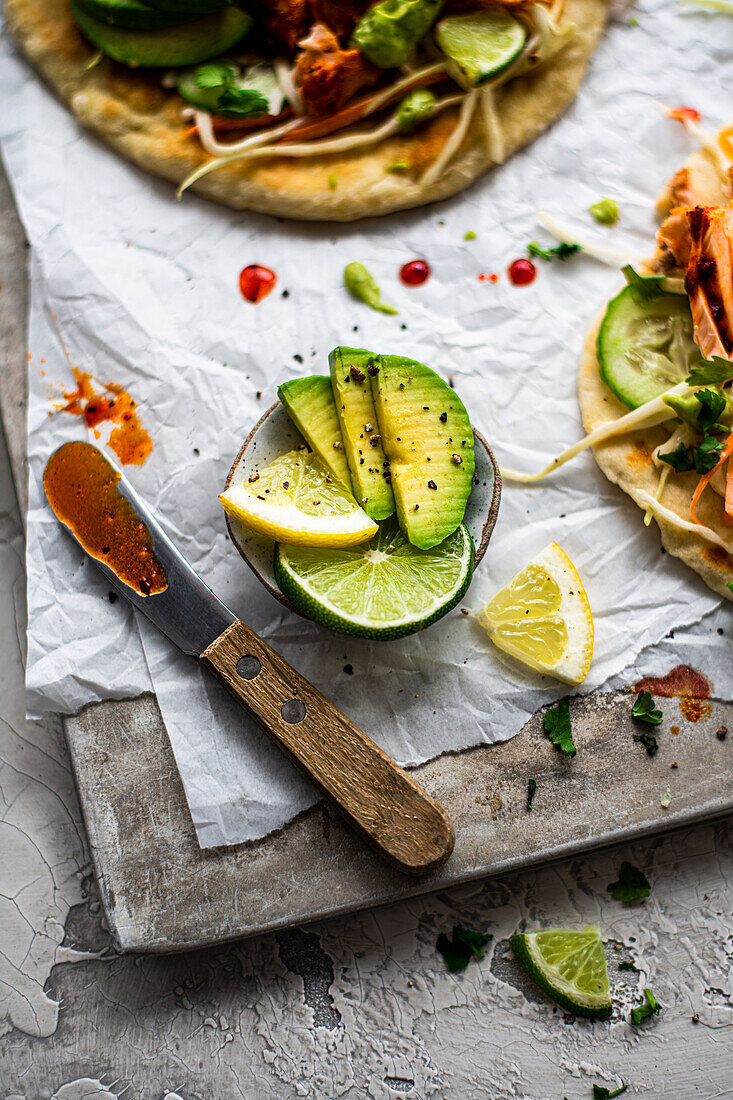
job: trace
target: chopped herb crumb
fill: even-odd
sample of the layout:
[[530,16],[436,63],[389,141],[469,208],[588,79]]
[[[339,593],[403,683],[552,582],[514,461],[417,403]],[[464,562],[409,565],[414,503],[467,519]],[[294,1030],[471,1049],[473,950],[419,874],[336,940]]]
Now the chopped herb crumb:
[[654,706],[654,701],[651,693],[647,691],[643,691],[638,694],[632,708],[632,717],[636,720],[651,725],[660,725],[663,719],[662,711]]
[[658,750],[658,744],[656,736],[648,731],[643,733],[634,733],[633,738],[634,742],[643,744],[649,757],[655,755]]
[[477,235],[475,231],[471,230],[467,230],[464,234],[463,240],[466,241],[473,240],[477,239]]
[[630,960],[624,960],[618,964],[618,970],[623,972],[627,972],[640,973],[639,968]]
[[620,868],[618,881],[608,885],[606,889],[615,899],[627,906],[650,896],[651,886],[645,874],[629,862],[623,861]]
[[408,162],[404,160],[397,160],[387,167],[387,171],[391,173],[397,173],[408,170],[410,166]]
[[438,951],[443,957],[448,970],[452,972],[458,972],[464,970],[472,958],[483,959],[484,955],[483,947],[491,941],[492,935],[468,930],[459,925],[453,928],[452,941],[442,932],[438,937],[436,945]]
[[600,1086],[594,1083],[593,1088],[593,1100],[612,1100],[612,1098],[620,1096],[629,1086],[625,1084],[611,1092],[606,1086]]
[[552,742],[561,749],[564,754],[573,757],[577,751],[573,741],[569,711],[569,699],[564,699],[557,706],[549,708],[546,712],[543,719],[543,729]]
[[630,1011],[630,1023],[633,1025],[639,1025],[645,1020],[661,1013],[662,1006],[656,999],[649,989],[644,989],[645,1002]]
[[531,813],[533,800],[536,790],[537,784],[535,778],[529,778],[528,785],[526,803],[526,810]]
[[573,255],[581,250],[581,246],[577,244],[570,244],[563,242],[556,246],[544,249],[534,241],[529,244],[527,249],[529,256],[546,260],[551,261],[556,258],[566,262]]
[[335,190],[338,185],[337,177],[333,173],[328,178],[328,185],[331,190]]

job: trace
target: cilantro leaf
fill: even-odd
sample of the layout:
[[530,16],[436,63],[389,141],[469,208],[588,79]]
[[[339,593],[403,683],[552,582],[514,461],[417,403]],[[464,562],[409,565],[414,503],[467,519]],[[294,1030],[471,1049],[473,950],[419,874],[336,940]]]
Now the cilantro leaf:
[[690,373],[685,381],[690,385],[722,384],[733,378],[733,362],[718,356],[714,356],[709,360],[702,360],[700,364],[691,368]]
[[566,261],[577,252],[581,250],[581,246],[577,244],[570,244],[562,241],[558,246],[544,249],[534,241],[529,244],[527,249],[529,256],[546,260],[551,261],[556,258]]
[[231,114],[235,112],[238,116],[256,118],[268,113],[269,105],[267,98],[260,92],[252,89],[242,89],[235,87],[225,87],[220,95],[216,105],[216,109],[224,109]]
[[697,418],[700,428],[706,433],[710,430],[727,407],[726,397],[720,392],[713,389],[703,389],[697,391],[694,396],[701,406]]
[[620,1096],[622,1092],[626,1092],[628,1085],[622,1085],[620,1089],[614,1089],[612,1093],[605,1085],[593,1085],[593,1100],[611,1100],[612,1097],[616,1096]]
[[622,268],[622,272],[630,289],[633,300],[639,305],[657,299],[662,296],[664,279],[662,276],[642,276],[638,274],[632,265],[627,265]]
[[[623,904],[628,905],[646,898],[650,895],[651,887],[649,882],[644,873],[629,862],[625,861],[620,866],[618,881],[610,884],[606,888],[608,893]],[[633,966],[623,966],[623,969],[629,969]],[[621,964],[618,969],[622,969]]]
[[622,960],[618,965],[618,970],[624,972],[630,972],[639,973],[640,971],[638,967],[630,960]]
[[612,1098],[620,1096],[629,1087],[626,1083],[614,1091],[610,1091],[607,1087],[594,1084],[593,1087],[593,1100],[612,1100]]
[[564,699],[556,707],[552,707],[547,710],[543,718],[543,729],[552,742],[561,749],[564,754],[573,757],[577,751],[573,741],[569,711],[569,699]]
[[639,743],[639,742],[643,744],[649,756],[653,756],[658,750],[658,744],[656,736],[648,731],[643,733],[637,733],[633,734],[633,741]]
[[528,784],[526,804],[526,808],[528,812],[532,810],[532,804],[537,785],[535,778],[529,778]]
[[210,63],[200,65],[195,69],[194,78],[199,88],[207,88],[226,87],[233,83],[236,75],[235,71],[231,65],[220,63]]
[[702,474],[708,473],[714,469],[718,462],[723,444],[721,440],[711,436],[707,438],[696,448],[692,452],[692,456],[694,467],[697,473]]
[[472,958],[483,959],[484,955],[483,947],[491,941],[492,935],[468,930],[459,925],[453,928],[452,940],[442,933],[438,936],[436,946],[438,951],[443,957],[448,970],[452,972],[458,972],[464,970]]
[[733,581],[731,582],[727,582],[727,587],[732,594],[733,592]]
[[631,1010],[630,1017],[631,1024],[636,1025],[641,1024],[644,1020],[660,1013],[662,1008],[661,1004],[659,1003],[649,989],[644,989],[645,1000],[642,1004]]
[[689,449],[681,442],[675,450],[663,454],[659,453],[659,458],[673,468],[677,473],[690,471],[694,468],[694,464],[692,456]]
[[638,694],[631,711],[632,717],[637,720],[650,725],[660,725],[663,719],[662,711],[654,706],[654,701],[650,692],[643,691]]

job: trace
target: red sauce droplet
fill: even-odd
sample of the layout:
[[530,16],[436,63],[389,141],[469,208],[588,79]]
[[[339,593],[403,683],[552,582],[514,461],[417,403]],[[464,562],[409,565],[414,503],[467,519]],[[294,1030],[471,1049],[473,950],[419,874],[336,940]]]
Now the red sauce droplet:
[[65,443],[49,458],[44,472],[43,483],[47,499],[57,518],[67,526],[82,546],[91,556],[107,565],[124,583],[143,595],[153,595],[164,591],[168,585],[166,570],[154,555],[152,536],[130,503],[117,488],[121,477],[97,448],[83,441]]
[[242,270],[239,277],[239,285],[242,295],[247,301],[256,304],[266,297],[274,288],[277,278],[273,271],[263,266],[253,263]]
[[537,271],[534,263],[530,260],[521,258],[512,262],[508,268],[508,276],[513,285],[528,285],[534,281]]
[[497,283],[499,278],[498,274],[494,273],[481,272],[478,277],[479,282],[486,283],[484,282]]
[[694,108],[683,106],[679,107],[669,108],[667,114],[670,119],[681,122],[689,121],[693,122],[697,122],[701,120],[701,113]]
[[707,678],[699,671],[688,665],[681,664],[674,667],[664,677],[645,677],[634,686],[635,692],[649,691],[653,695],[658,695],[664,697],[688,697],[698,699],[708,699],[711,693],[711,685]]
[[425,260],[417,259],[406,263],[400,268],[400,277],[403,283],[410,286],[422,285],[429,277],[431,273],[431,268]]
[[71,369],[77,384],[75,389],[64,393],[65,404],[58,406],[58,410],[83,418],[88,426],[99,439],[98,425],[107,422],[118,425],[111,432],[108,443],[122,464],[142,465],[152,450],[153,444],[148,432],[141,426],[136,403],[125,389],[113,383],[102,384],[102,389],[98,392],[92,382],[92,375],[75,368]]

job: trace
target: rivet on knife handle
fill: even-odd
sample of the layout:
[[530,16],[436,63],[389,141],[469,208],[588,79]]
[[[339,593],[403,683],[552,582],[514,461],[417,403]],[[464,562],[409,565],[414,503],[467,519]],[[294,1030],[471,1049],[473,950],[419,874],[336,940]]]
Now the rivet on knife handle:
[[301,675],[242,622],[235,622],[201,654],[201,659],[256,722],[271,736],[292,761],[308,775],[357,830],[394,865],[410,874],[424,874],[446,861],[454,846],[455,834],[449,816],[412,778]]

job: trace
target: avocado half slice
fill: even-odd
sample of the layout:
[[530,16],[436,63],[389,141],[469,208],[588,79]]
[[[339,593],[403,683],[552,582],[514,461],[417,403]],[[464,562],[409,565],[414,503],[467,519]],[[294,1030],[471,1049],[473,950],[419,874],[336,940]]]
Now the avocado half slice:
[[389,465],[380,436],[370,383],[370,374],[378,357],[364,349],[339,347],[330,352],[329,359],[332,389],[351,477],[352,489],[357,500],[372,519],[379,521],[394,513],[395,501],[390,482]]
[[399,523],[411,543],[421,549],[429,549],[439,544],[460,526],[473,485],[474,467],[474,437],[467,411],[455,392],[439,375],[419,362],[396,355],[384,355],[373,358],[377,371],[371,377],[373,398],[384,448],[389,458],[392,485]]
[[197,64],[220,54],[234,46],[249,30],[252,24],[251,17],[238,8],[228,7],[214,13],[187,20],[171,27],[149,30],[132,29],[109,25],[87,14],[76,0],[72,0],[72,15],[83,33],[101,52],[115,60],[132,67],[174,67]]
[[332,475],[351,491],[351,480],[340,427],[333,395],[330,376],[314,375],[303,378],[297,378],[282,384],[278,388],[277,393],[290,418],[311,449],[321,460]]

